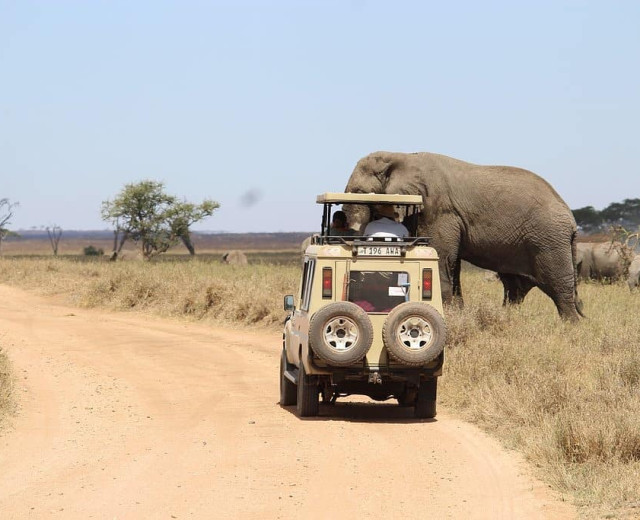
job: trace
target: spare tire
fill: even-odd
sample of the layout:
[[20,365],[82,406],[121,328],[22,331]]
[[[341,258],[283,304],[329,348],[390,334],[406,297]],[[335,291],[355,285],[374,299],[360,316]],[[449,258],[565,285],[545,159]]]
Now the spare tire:
[[363,359],[371,346],[373,338],[373,327],[368,315],[363,309],[351,302],[334,302],[320,309],[312,316],[309,326],[309,344],[316,355],[329,364],[335,366],[349,366]]
[[421,366],[434,360],[443,350],[446,338],[446,326],[443,318],[433,307],[427,304],[414,302],[405,302],[394,308],[389,314],[384,324],[382,332],[383,340],[389,354],[392,358],[406,365],[413,366]]

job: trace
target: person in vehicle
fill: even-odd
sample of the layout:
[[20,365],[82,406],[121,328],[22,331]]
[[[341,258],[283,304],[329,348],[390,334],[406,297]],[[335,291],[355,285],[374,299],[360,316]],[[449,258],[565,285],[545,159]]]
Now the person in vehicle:
[[348,236],[353,235],[353,231],[349,229],[347,222],[347,218],[345,212],[338,210],[333,215],[329,233],[330,236]]
[[371,237],[405,237],[409,235],[407,228],[402,224],[396,221],[397,216],[393,204],[380,204],[373,207],[374,220],[370,221],[364,229],[364,236]]

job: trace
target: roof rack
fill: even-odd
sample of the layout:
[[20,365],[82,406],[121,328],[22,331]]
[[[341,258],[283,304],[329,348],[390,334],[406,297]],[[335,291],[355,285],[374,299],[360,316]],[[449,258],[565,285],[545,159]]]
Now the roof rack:
[[423,202],[420,195],[381,194],[371,193],[349,193],[327,192],[317,196],[316,202],[320,204],[341,204],[346,203],[359,204],[382,204],[387,203],[397,205],[418,205],[422,206]]

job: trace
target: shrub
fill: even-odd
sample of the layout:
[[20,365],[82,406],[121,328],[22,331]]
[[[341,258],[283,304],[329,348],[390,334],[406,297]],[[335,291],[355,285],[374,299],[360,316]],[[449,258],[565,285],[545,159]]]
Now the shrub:
[[84,248],[83,247],[83,252],[84,256],[100,256],[104,255],[104,250],[101,248],[97,248],[92,245],[90,245]]
[[0,346],[0,427],[2,424],[4,417],[13,411],[14,407],[13,395],[13,378],[11,373],[9,361],[6,355]]

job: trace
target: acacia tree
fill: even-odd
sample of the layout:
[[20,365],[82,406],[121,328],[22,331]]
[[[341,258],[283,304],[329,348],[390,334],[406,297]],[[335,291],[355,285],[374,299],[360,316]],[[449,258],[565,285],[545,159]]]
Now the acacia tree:
[[54,256],[57,256],[58,252],[58,246],[62,233],[62,228],[56,224],[51,227],[47,226],[46,229],[50,242]]
[[174,234],[181,239],[191,256],[195,255],[195,249],[191,240],[190,233],[190,225],[212,215],[215,210],[219,207],[219,203],[211,200],[205,200],[202,204],[198,205],[184,201],[175,204],[172,215],[170,216],[171,228]]
[[625,199],[620,203],[612,203],[600,212],[604,220],[611,222],[612,224],[624,222],[627,225],[640,225],[640,201],[639,197],[634,199]]
[[8,198],[2,198],[0,201],[0,246],[1,246],[3,239],[12,233],[6,228],[11,222],[15,208],[20,204],[17,202],[13,203],[12,204]]
[[192,224],[209,216],[219,207],[218,203],[208,199],[199,205],[188,203],[164,192],[164,182],[145,180],[137,183],[127,184],[115,198],[102,203],[102,218],[114,225],[115,238],[112,259],[116,258],[125,241],[130,238],[136,242],[140,242],[143,257],[147,259],[164,252],[177,243],[181,238],[189,242],[189,228]]
[[591,206],[588,206],[572,210],[575,219],[578,226],[580,226],[585,232],[589,232],[601,226],[604,220],[600,212]]
[[122,249],[128,237],[127,233],[120,224],[118,217],[113,220],[114,230],[114,240],[112,254],[110,258],[111,262],[112,261],[116,260]]

